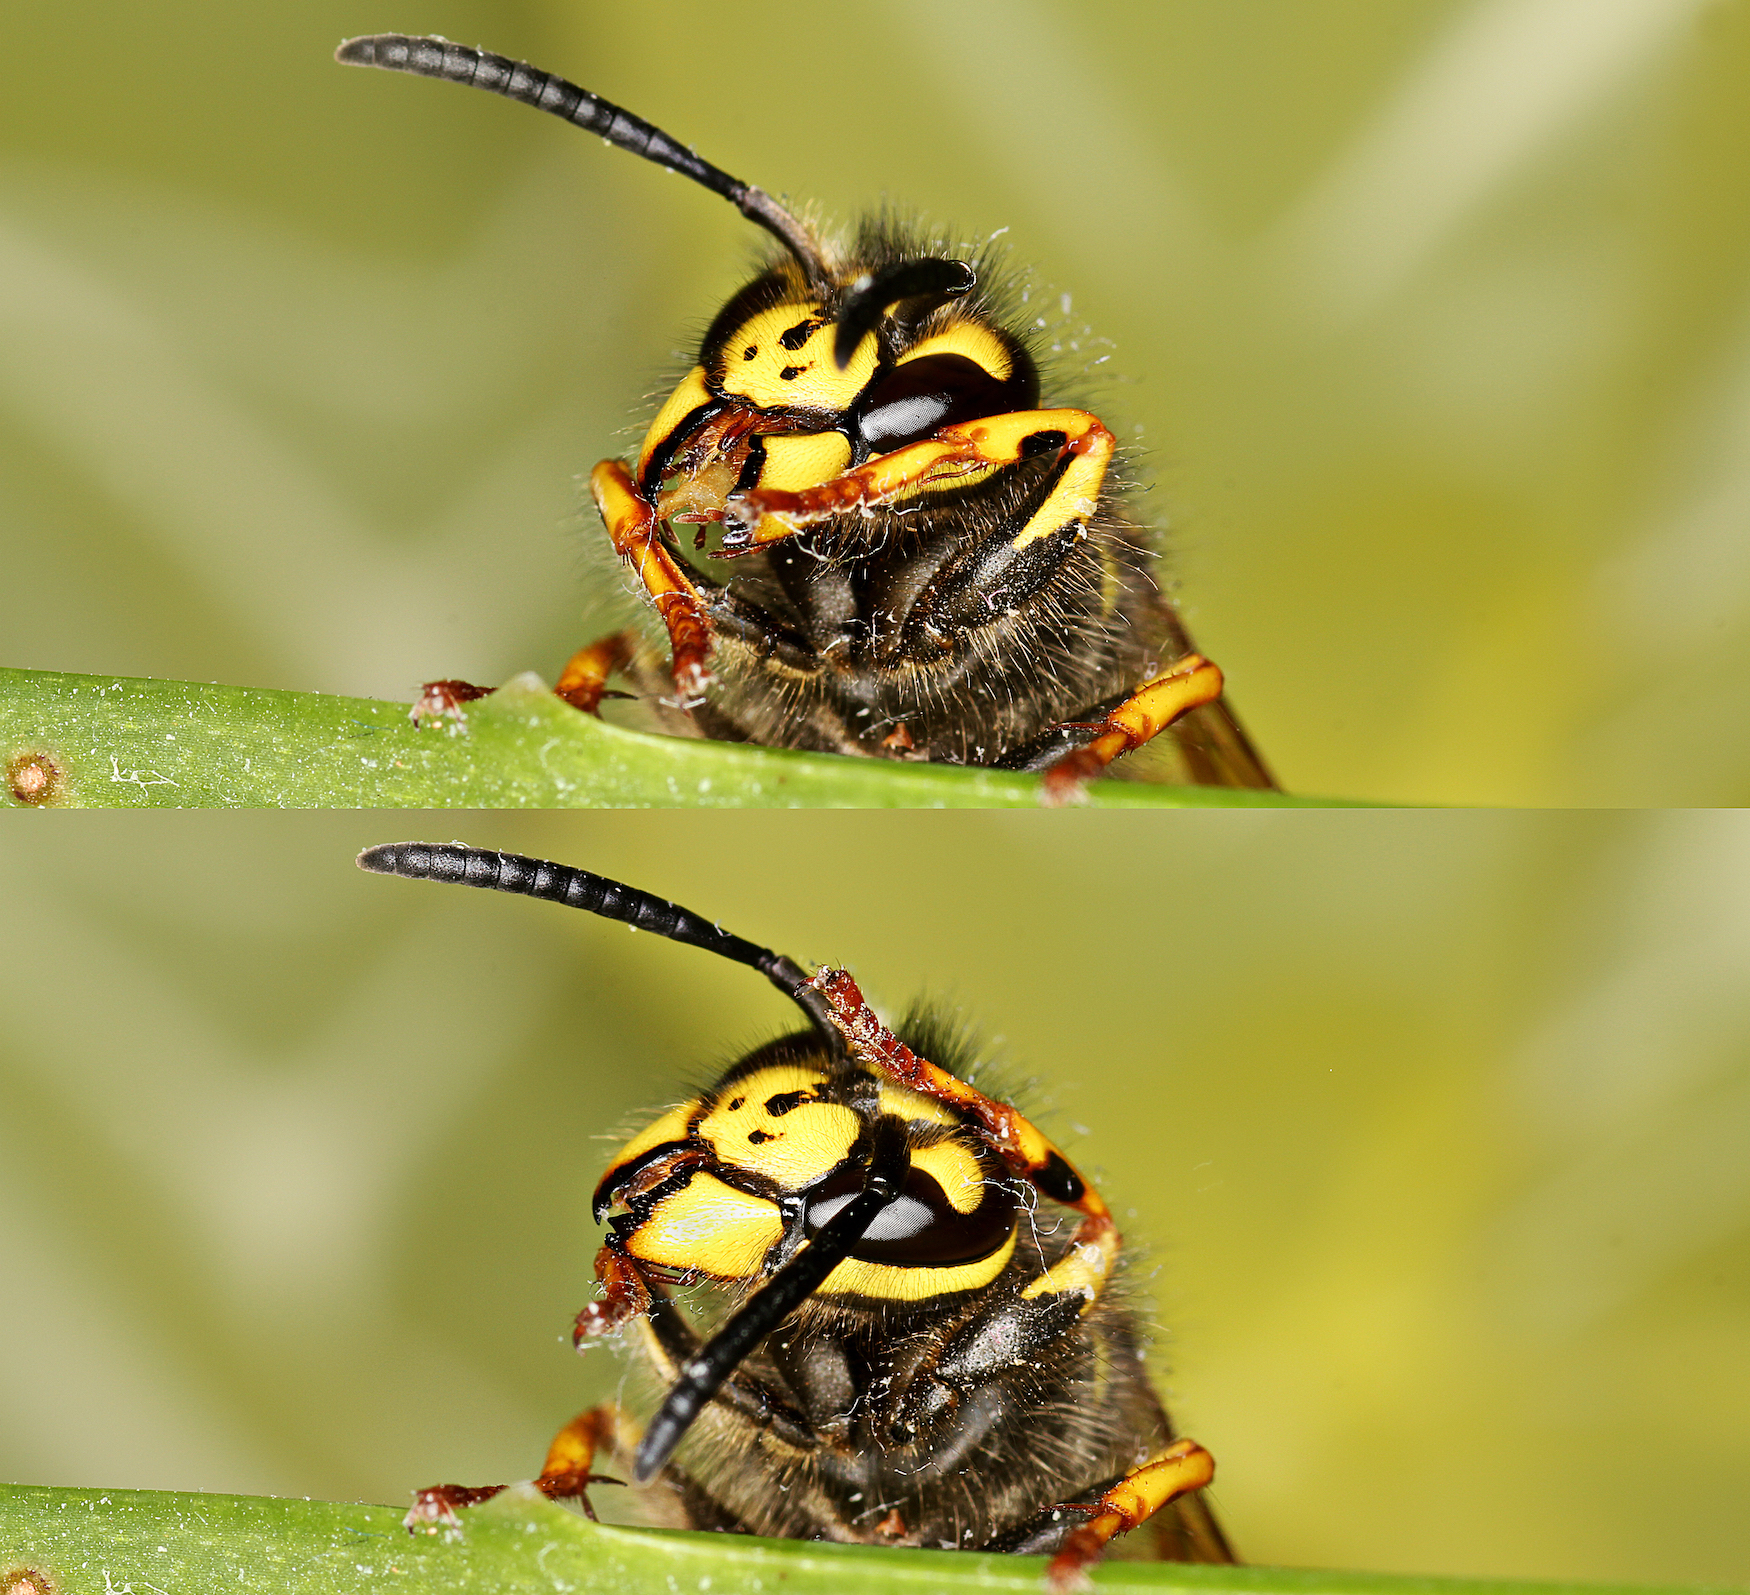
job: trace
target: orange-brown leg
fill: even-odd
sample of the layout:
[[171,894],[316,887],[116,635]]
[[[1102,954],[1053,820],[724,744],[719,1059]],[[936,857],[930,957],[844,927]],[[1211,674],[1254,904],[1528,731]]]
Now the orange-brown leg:
[[480,686],[458,679],[446,679],[423,683],[420,695],[410,708],[410,718],[417,727],[427,720],[445,717],[456,720],[462,719],[461,706],[489,695],[494,689]]
[[1145,744],[1187,711],[1220,698],[1224,680],[1218,667],[1198,654],[1189,654],[1141,686],[1097,724],[1095,738],[1085,746],[1063,757],[1045,771],[1045,800],[1058,805],[1079,795],[1083,782],[1102,773],[1115,758]]
[[[605,1404],[581,1413],[560,1431],[551,1444],[541,1473],[533,1482],[550,1500],[577,1499],[586,1517],[596,1520],[586,1492],[591,1484],[620,1484],[624,1481],[590,1471],[597,1451],[620,1452],[618,1437],[625,1421],[616,1405]],[[504,1485],[477,1487],[442,1485],[421,1489],[404,1521],[409,1532],[435,1533],[460,1528],[459,1511],[501,1494]]]
[[1054,1144],[1012,1106],[987,1097],[971,1085],[910,1050],[869,1008],[854,978],[845,970],[828,967],[818,971],[809,984],[827,1000],[829,1021],[845,1038],[853,1054],[904,1086],[966,1112],[1005,1163],[1049,1198],[1084,1214],[1089,1219],[1110,1225],[1110,1213],[1100,1196],[1077,1172]]
[[1073,1509],[1091,1514],[1088,1521],[1071,1531],[1048,1567],[1047,1585],[1056,1594],[1090,1587],[1086,1570],[1100,1559],[1107,1544],[1119,1534],[1133,1530],[1177,1498],[1212,1482],[1215,1464],[1210,1454],[1194,1441],[1180,1440],[1129,1472],[1091,1503],[1072,1503]]
[[630,664],[637,646],[636,633],[626,630],[602,638],[577,651],[566,664],[554,689],[556,695],[586,713],[597,714],[610,677]]
[[632,1319],[648,1311],[651,1305],[650,1290],[633,1262],[605,1244],[598,1252],[595,1263],[596,1276],[603,1289],[603,1299],[587,1304],[576,1316],[573,1337],[574,1344],[581,1350],[586,1340],[615,1332]]
[[1016,547],[1093,513],[1116,442],[1099,419],[1086,411],[1064,409],[1009,413],[946,426],[930,438],[899,448],[818,486],[794,491],[758,488],[731,497],[726,507],[722,552],[729,557],[790,537],[809,523],[989,475],[992,470],[1052,449],[1070,460],[1054,488],[1016,536]]
[[704,600],[662,541],[655,508],[641,495],[622,462],[607,459],[596,466],[590,477],[591,489],[614,548],[634,571],[665,624],[670,639],[673,677],[683,707],[699,699],[712,679],[707,668],[712,638]]

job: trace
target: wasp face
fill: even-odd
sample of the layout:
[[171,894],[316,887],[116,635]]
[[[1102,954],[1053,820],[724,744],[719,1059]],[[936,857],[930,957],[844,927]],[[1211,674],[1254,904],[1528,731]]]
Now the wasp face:
[[671,1281],[745,1281],[772,1275],[838,1215],[862,1189],[872,1146],[884,1126],[904,1137],[910,1165],[903,1181],[844,1260],[827,1275],[816,1295],[885,1304],[919,1303],[982,1288],[1004,1271],[1015,1249],[1020,1208],[1016,1183],[960,1113],[824,1050],[816,1037],[802,1036],[775,1043],[744,1060],[706,1093],[665,1114],[621,1149],[596,1189],[595,1208],[624,1252]]
[[[664,520],[736,522],[722,549],[726,558],[795,532],[798,524],[780,513],[756,540],[753,494],[803,492],[841,479],[846,471],[959,423],[1033,408],[1038,398],[1038,372],[1023,343],[989,325],[975,307],[959,301],[975,279],[963,262],[923,256],[852,276],[832,299],[811,295],[800,271],[783,266],[764,274],[732,299],[708,330],[696,363],[657,412],[638,454],[637,481]],[[875,302],[916,287],[919,273],[938,275],[945,283],[877,306]],[[953,475],[959,487],[990,473],[976,468]],[[920,480],[920,491],[942,487],[942,478]]]

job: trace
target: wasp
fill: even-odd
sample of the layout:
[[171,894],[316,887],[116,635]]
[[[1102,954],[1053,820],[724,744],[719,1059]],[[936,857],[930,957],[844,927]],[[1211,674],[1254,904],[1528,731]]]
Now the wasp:
[[[1201,1490],[1214,1476],[1209,1452],[1175,1433],[1144,1371],[1136,1319],[1115,1283],[1122,1242],[1105,1201],[1054,1145],[1014,1107],[983,1094],[967,1079],[968,1043],[926,1008],[889,1030],[842,967],[815,972],[653,895],[574,867],[458,845],[403,843],[368,848],[357,863],[377,873],[505,891],[582,909],[756,969],[801,1010],[802,1028],[750,1051],[706,1090],[661,1114],[614,1155],[594,1192],[593,1212],[607,1233],[594,1265],[601,1295],[577,1315],[573,1340],[580,1352],[609,1334],[628,1337],[667,1392],[642,1429],[614,1403],[585,1411],[557,1434],[536,1484],[549,1498],[587,1502],[603,1460],[653,1488],[655,1516],[681,1527],[779,1537],[1052,1555],[1051,1585],[1073,1588],[1113,1538],[1152,1520],[1162,1556],[1210,1563],[1234,1559]],[[441,1485],[419,1491],[407,1527],[437,1532],[504,1487]],[[700,1332],[677,1290],[697,1285],[709,1299]]]
[[[674,730],[713,738],[868,757],[918,759],[1046,772],[1046,794],[1060,798],[1170,727],[1183,775],[1198,783],[1269,788],[1275,783],[1222,696],[1222,672],[1198,653],[1157,580],[1154,548],[1115,490],[1115,436],[1094,413],[1045,401],[1039,355],[1016,325],[1014,294],[987,248],[962,259],[891,218],[867,221],[849,242],[834,240],[766,193],[707,163],[662,130],[552,73],[438,38],[383,34],[343,42],[336,59],[475,86],[546,111],[726,198],[775,241],[768,262],[713,318],[692,366],[660,405],[634,461],[603,460],[589,482],[609,537],[662,629],[620,631],[578,651],[555,690],[579,709],[596,714],[614,676],[625,678]],[[453,708],[484,691],[462,682],[432,682],[414,713]],[[696,527],[690,552],[675,529]]]

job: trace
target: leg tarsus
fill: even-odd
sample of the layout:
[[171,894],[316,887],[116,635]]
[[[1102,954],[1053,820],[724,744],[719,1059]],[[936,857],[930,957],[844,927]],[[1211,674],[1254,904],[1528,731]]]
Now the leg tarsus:
[[591,1484],[623,1485],[623,1480],[591,1471],[598,1450],[620,1455],[626,1448],[621,1445],[621,1432],[627,1421],[616,1404],[606,1403],[580,1413],[554,1437],[535,1485],[551,1500],[577,1499],[585,1516],[592,1521],[598,1520],[586,1493]]
[[574,1346],[581,1352],[589,1340],[617,1331],[633,1319],[649,1311],[651,1306],[650,1290],[634,1265],[611,1246],[605,1244],[596,1255],[595,1272],[603,1290],[602,1299],[585,1305],[576,1316],[573,1335]]
[[598,715],[600,703],[608,695],[606,684],[610,677],[630,665],[636,651],[637,639],[633,631],[625,630],[599,639],[578,650],[567,663],[554,688],[554,694],[584,713]]
[[1047,1585],[1054,1595],[1090,1588],[1087,1570],[1099,1560],[1110,1540],[1139,1526],[1179,1497],[1209,1484],[1214,1476],[1214,1458],[1193,1440],[1179,1440],[1127,1473],[1091,1503],[1067,1503],[1062,1509],[1088,1513],[1088,1521],[1071,1530],[1047,1569]]
[[410,718],[417,727],[429,720],[446,717],[458,721],[463,720],[462,705],[489,695],[496,689],[476,685],[459,679],[443,679],[423,683],[419,696],[410,707]]
[[[541,1473],[532,1483],[550,1500],[577,1500],[584,1514],[593,1522],[597,1517],[586,1495],[592,1484],[623,1484],[623,1480],[591,1471],[598,1450],[621,1454],[621,1431],[626,1421],[616,1405],[604,1404],[579,1414],[557,1434],[550,1446]],[[461,1526],[460,1512],[498,1496],[507,1486],[501,1485],[474,1487],[447,1484],[420,1489],[403,1523],[410,1533],[459,1533]]]
[[404,1518],[404,1526],[410,1534],[422,1532],[430,1534],[459,1531],[461,1524],[458,1512],[491,1499],[505,1489],[504,1485],[473,1487],[447,1484],[423,1488],[416,1492],[413,1505]]
[[1045,801],[1055,806],[1082,798],[1084,782],[1101,774],[1117,757],[1145,744],[1189,710],[1220,698],[1223,682],[1219,668],[1200,655],[1190,653],[1145,683],[1104,717],[1090,742],[1054,763],[1045,772]]
[[713,641],[706,606],[697,588],[665,546],[654,506],[641,494],[621,462],[607,459],[596,466],[590,477],[591,490],[615,550],[633,570],[664,623],[670,637],[673,679],[683,709],[700,700],[713,679],[707,665]]

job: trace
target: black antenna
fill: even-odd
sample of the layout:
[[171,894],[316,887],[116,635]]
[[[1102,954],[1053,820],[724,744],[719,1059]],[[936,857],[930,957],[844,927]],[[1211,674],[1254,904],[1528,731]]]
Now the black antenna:
[[525,856],[449,844],[408,842],[370,847],[358,855],[357,866],[373,873],[492,889],[564,904],[705,950],[757,970],[799,1005],[822,1033],[837,1037],[829,1022],[826,999],[812,987],[808,974],[792,960],[727,932],[674,903],[591,872]]
[[969,292],[977,281],[972,266],[957,260],[928,258],[919,260],[902,261],[854,281],[837,312],[834,346],[835,365],[844,370],[863,337],[879,323],[887,307],[904,300],[927,300],[929,308]]
[[391,33],[344,40],[335,53],[336,61],[430,77],[482,88],[547,112],[601,136],[609,142],[689,178],[736,205],[745,216],[778,238],[800,263],[815,291],[825,293],[831,286],[830,274],[810,233],[798,219],[763,190],[741,182],[703,160],[660,129],[567,80],[506,57],[463,46],[437,36],[413,36]]
[[911,1163],[902,1122],[886,1116],[878,1123],[862,1190],[812,1237],[801,1251],[762,1287],[686,1365],[647,1429],[635,1456],[633,1472],[638,1483],[646,1482],[663,1466],[695,1419],[730,1374],[774,1328],[820,1286],[836,1266],[847,1257],[877,1217],[900,1193]]

